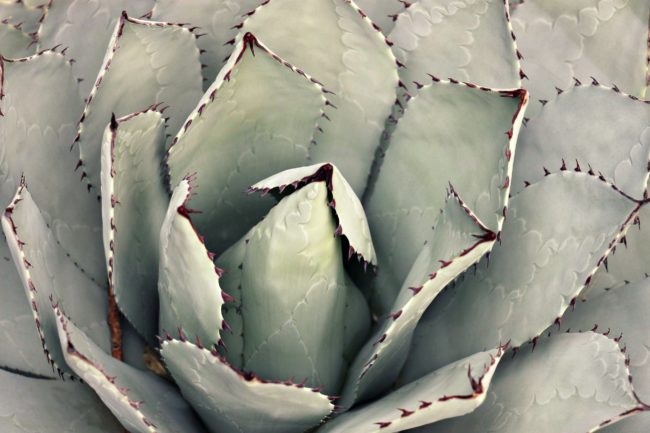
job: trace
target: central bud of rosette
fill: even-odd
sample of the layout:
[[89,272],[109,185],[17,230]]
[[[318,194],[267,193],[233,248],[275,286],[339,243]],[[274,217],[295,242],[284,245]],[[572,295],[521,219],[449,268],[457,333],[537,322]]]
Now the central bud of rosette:
[[370,325],[370,315],[365,299],[346,273],[344,261],[355,257],[367,264],[374,265],[376,260],[368,226],[362,206],[354,192],[336,168],[329,163],[285,171],[262,181],[250,188],[251,193],[278,193],[281,199],[255,227],[217,259],[216,265],[224,271],[219,283],[232,300],[223,305],[224,320],[230,329],[222,334],[223,346],[220,350],[232,366],[242,371],[270,381],[293,381],[317,388],[330,395],[336,394],[340,388],[349,364],[367,336]]

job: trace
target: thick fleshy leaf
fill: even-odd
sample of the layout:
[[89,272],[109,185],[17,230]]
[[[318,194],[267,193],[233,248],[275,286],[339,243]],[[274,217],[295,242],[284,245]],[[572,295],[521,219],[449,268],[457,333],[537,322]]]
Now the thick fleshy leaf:
[[73,67],[76,77],[80,79],[79,87],[83,97],[87,97],[90,92],[104,60],[106,50],[122,11],[126,11],[130,15],[139,17],[150,11],[155,0],[107,0],[95,1],[55,0],[49,2],[44,19],[38,30],[38,49],[48,49],[60,45],[66,47],[68,55],[76,61]]
[[324,86],[336,94],[329,97],[338,109],[329,114],[330,122],[323,126],[324,133],[317,138],[318,145],[311,150],[311,158],[317,162],[331,162],[338,167],[358,195],[363,194],[374,157],[385,123],[396,97],[398,78],[396,61],[383,35],[351,0],[287,0],[266,2],[244,21],[242,31],[252,32],[284,59],[323,82]]
[[[504,217],[504,208],[507,204],[514,149],[527,101],[526,90],[497,91],[446,81],[436,81],[422,89],[410,103],[392,136],[377,178],[365,200],[365,206],[378,255],[379,269],[373,284],[373,306],[383,313],[388,312],[403,281],[430,233],[444,204],[450,183],[482,225],[495,233],[499,231]],[[471,119],[472,127],[468,128],[467,123]]]
[[216,261],[226,277],[231,272],[240,278],[222,279],[222,286],[226,292],[238,300],[242,324],[243,351],[239,353],[228,347],[227,356],[232,364],[245,371],[251,371],[268,380],[304,379],[307,386],[322,387],[327,394],[332,395],[338,391],[344,375],[344,314],[347,294],[340,239],[334,235],[336,228],[335,216],[329,206],[328,190],[324,181],[316,181],[306,185],[280,201],[265,218],[228,251],[224,255],[226,259]]
[[160,230],[168,202],[168,197],[163,181],[162,171],[165,137],[165,123],[162,113],[152,109],[143,112],[131,114],[117,120],[113,118],[104,134],[101,161],[101,179],[102,213],[104,249],[110,286],[120,309],[142,335],[152,344],[158,329],[158,293],[157,289]]
[[437,298],[416,329],[413,349],[404,370],[406,377],[413,379],[479,349],[509,342],[516,347],[536,337],[562,315],[588,283],[597,268],[629,226],[640,206],[607,183],[585,173],[560,172],[530,186],[512,199],[501,235],[501,242],[495,245],[488,259],[480,263],[476,272],[466,274],[463,280]]
[[358,288],[346,272],[346,285],[347,289],[346,304],[344,316],[344,356],[347,362],[351,363],[363,345],[367,340],[372,324],[372,316],[367,302],[363,294]]
[[638,281],[650,276],[650,206],[644,206],[640,211],[633,227],[628,231],[621,241],[603,263],[594,276],[591,283],[585,290],[581,297],[588,299],[605,290],[615,288],[630,282]]
[[220,253],[234,243],[259,221],[272,205],[272,199],[262,200],[257,197],[247,197],[244,193],[249,186],[263,178],[292,167],[303,165],[309,160],[315,135],[330,112],[326,92],[317,82],[289,65],[248,34],[236,46],[232,55],[216,80],[206,93],[173,142],[168,155],[171,185],[176,186],[184,177],[195,173],[200,184],[204,186],[190,202],[191,206],[201,211],[193,219],[206,238],[208,247]]
[[513,177],[513,193],[522,190],[526,184],[535,183],[544,177],[545,168],[554,171],[563,166],[588,171],[593,167],[606,179],[634,198],[641,199],[646,188],[650,150],[650,104],[634,100],[617,91],[600,86],[591,85],[574,87],[554,97],[546,103],[537,116],[531,119],[521,131],[515,161]]
[[177,131],[201,95],[201,79],[199,53],[194,34],[186,27],[176,24],[148,21],[130,18],[124,12],[116,25],[105,57],[81,118],[75,144],[79,147],[82,164],[82,175],[92,187],[99,188],[101,143],[104,130],[113,115],[122,116],[145,109],[153,104],[169,106],[165,113],[169,118],[167,124],[171,131]]
[[129,432],[134,433],[201,433],[205,431],[200,422],[175,388],[165,380],[151,373],[139,370],[119,361],[107,354],[80,330],[62,313],[60,308],[56,306],[50,309],[55,315],[60,346],[69,367],[94,390],[102,401]]
[[388,35],[393,28],[396,20],[399,13],[405,9],[408,2],[399,0],[356,0],[355,2],[366,15],[375,23],[380,27],[383,34]]
[[36,48],[33,37],[14,25],[8,23],[0,22],[0,55],[7,58],[17,58],[29,56],[35,54]]
[[[645,0],[586,0],[569,2],[562,0],[527,0],[513,11],[513,28],[517,38],[517,44],[523,56],[522,67],[529,79],[526,84],[533,100],[548,100],[554,97],[557,88],[566,89],[576,81],[587,83],[593,81],[610,86],[618,86],[621,90],[634,96],[643,96],[646,85],[648,26],[650,15],[650,3]],[[542,107],[536,102],[531,104],[529,118]]]
[[70,148],[75,132],[75,125],[83,108],[72,73],[70,63],[60,54],[49,50],[27,58],[14,60],[0,60],[0,70],[2,74],[1,87],[0,111],[5,116],[0,116],[0,201],[4,207],[10,200],[18,186],[21,175],[25,175],[31,185],[31,192],[43,212],[45,220],[64,249],[85,271],[97,281],[105,281],[105,263],[99,245],[101,241],[101,220],[100,207],[95,197],[90,195],[74,170],[79,158],[78,150]]
[[44,354],[29,302],[27,299],[15,266],[13,262],[4,236],[0,235],[0,300],[0,348],[0,368],[6,368],[16,371],[26,372],[35,375],[49,377],[54,377],[55,375]]
[[420,433],[472,433],[485,432],[516,433],[525,432],[548,433],[554,432],[573,433],[582,433],[595,430],[602,422],[619,418],[644,409],[634,394],[633,386],[628,379],[629,372],[625,364],[625,358],[614,341],[597,334],[585,333],[581,334],[562,334],[542,341],[534,351],[526,350],[513,357],[506,355],[493,378],[484,403],[470,415],[446,420],[414,431]]
[[392,313],[385,317],[372,338],[365,345],[350,368],[340,405],[347,408],[359,400],[366,400],[388,389],[395,381],[407,357],[413,333],[419,320],[429,305],[444,287],[490,250],[496,239],[496,234],[477,223],[474,216],[455,193],[451,192],[432,233],[418,256],[397,297],[392,309]]
[[51,433],[55,432],[78,433],[123,433],[123,428],[87,386],[77,382],[29,378],[0,370],[0,389],[4,390],[0,396],[0,429],[5,433]]
[[602,433],[642,433],[650,431],[650,412],[640,412],[624,418],[613,423],[608,423],[599,428],[592,430]]
[[13,200],[6,209],[2,218],[2,227],[17,270],[32,311],[44,350],[53,366],[64,372],[70,372],[66,365],[58,340],[55,316],[50,306],[53,298],[57,298],[78,324],[106,351],[109,347],[109,331],[105,319],[107,308],[106,292],[94,283],[74,265],[59,246],[27,189],[22,183]]
[[447,0],[420,0],[415,2],[399,15],[389,38],[393,44],[393,50],[398,60],[407,67],[399,69],[401,81],[406,85],[406,91],[415,94],[419,83],[429,82],[429,74],[442,78],[452,78],[486,87],[508,89],[521,87],[520,63],[511,29],[508,2],[493,0],[476,0],[465,2],[454,2]]
[[204,349],[185,341],[172,340],[163,342],[162,353],[167,366],[186,399],[191,403],[212,433],[301,433],[318,424],[335,409],[328,397],[313,389],[289,382],[272,383],[263,381],[252,375],[244,375],[233,369],[214,351]]
[[213,255],[206,249],[200,236],[194,227],[189,217],[190,211],[186,205],[193,191],[189,180],[184,180],[175,189],[170,202],[160,234],[160,258],[158,289],[160,298],[160,335],[164,335],[165,331],[176,331],[179,327],[192,337],[196,337],[209,347],[219,342],[221,329],[227,325],[223,322],[222,307],[227,296],[222,293],[219,283],[219,269],[213,264]]
[[236,37],[238,30],[236,26],[241,22],[243,16],[261,4],[263,0],[194,0],[190,2],[174,0],[156,0],[151,16],[153,20],[180,22],[186,22],[200,27],[199,31],[202,36],[197,41],[198,46],[202,51],[201,60],[203,65],[204,89],[208,88],[213,82],[217,76],[219,71],[228,59],[232,50],[232,46],[226,43]]
[[646,401],[650,399],[650,328],[650,320],[647,313],[650,309],[650,280],[646,279],[638,282],[629,284],[594,297],[585,302],[579,302],[574,310],[567,311],[562,318],[561,330],[582,331],[594,331],[618,338],[622,335],[621,345],[627,347],[625,352],[629,359],[629,367],[634,380],[634,385],[640,399]]
[[43,8],[37,6],[40,5],[31,5],[22,0],[2,0],[0,3],[0,21],[6,22],[20,27],[21,30],[29,34],[35,34],[38,29],[41,20],[43,16]]
[[267,192],[277,190],[282,194],[288,187],[297,188],[317,180],[324,180],[329,191],[327,196],[331,196],[330,206],[333,210],[339,223],[336,233],[346,238],[350,246],[349,257],[355,254],[362,260],[376,266],[376,256],[363,207],[350,185],[334,165],[326,163],[286,170],[263,180],[252,186],[250,190]]
[[382,398],[359,409],[355,409],[336,418],[317,431],[324,433],[386,433],[399,432],[471,412],[483,403],[486,393],[495,370],[505,350],[499,348],[488,352],[481,352],[444,367],[416,381],[402,387]]

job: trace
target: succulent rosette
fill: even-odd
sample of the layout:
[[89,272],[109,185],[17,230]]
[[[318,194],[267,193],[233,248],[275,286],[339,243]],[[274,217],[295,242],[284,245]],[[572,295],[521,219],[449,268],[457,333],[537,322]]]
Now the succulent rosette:
[[650,339],[650,233],[647,226],[650,155],[650,104],[647,100],[650,6],[647,0],[530,0],[512,5],[506,0],[101,0],[0,0],[0,198],[4,210],[0,243],[0,425],[2,432],[279,433],[499,432],[638,433],[650,430]]

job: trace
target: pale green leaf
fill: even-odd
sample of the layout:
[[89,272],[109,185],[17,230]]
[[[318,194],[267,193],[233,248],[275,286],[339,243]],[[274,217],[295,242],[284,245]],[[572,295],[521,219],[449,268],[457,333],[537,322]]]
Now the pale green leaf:
[[617,421],[612,424],[608,423],[600,428],[596,428],[588,433],[594,432],[607,433],[644,433],[650,430],[650,412],[640,412]]
[[87,386],[77,382],[30,378],[0,370],[0,429],[5,433],[124,433],[123,428]]
[[[556,87],[564,90],[574,84],[574,78],[583,83],[597,82],[609,86],[618,86],[622,91],[635,96],[643,96],[646,85],[648,29],[650,14],[650,3],[646,0],[582,0],[576,1],[554,0],[526,0],[513,11],[513,28],[517,38],[517,44],[523,56],[522,67],[528,78],[525,87],[529,90],[534,101],[552,99],[556,93]],[[538,112],[542,105],[534,102],[529,111],[529,117]]]
[[208,247],[216,252],[222,252],[245,234],[247,230],[260,220],[274,201],[245,196],[246,189],[256,181],[285,169],[306,164],[310,156],[314,137],[320,124],[328,122],[325,118],[328,101],[324,89],[313,80],[285,63],[249,34],[238,42],[232,55],[216,80],[203,97],[174,141],[169,151],[168,162],[172,185],[177,185],[185,176],[195,174],[199,183],[198,193],[190,202],[191,206],[201,211],[193,220],[206,237]]
[[36,50],[36,46],[33,37],[14,25],[8,23],[0,22],[0,55],[7,58],[17,58],[29,56],[35,54]]
[[0,3],[0,21],[5,21],[9,23],[20,27],[21,30],[29,34],[34,34],[38,29],[40,21],[43,16],[43,8],[38,7],[22,0],[2,0]]
[[345,278],[347,290],[346,301],[346,305],[344,315],[344,357],[348,363],[351,363],[368,338],[372,324],[372,319],[370,310],[367,302],[363,294],[357,287],[350,277],[346,273]]
[[26,187],[21,184],[13,200],[6,209],[2,218],[2,228],[31,309],[42,344],[48,358],[59,371],[70,372],[63,358],[64,356],[59,344],[56,327],[56,319],[51,307],[52,299],[56,298],[76,322],[106,351],[109,347],[109,331],[105,317],[108,310],[105,290],[94,283],[72,263],[56,241],[41,213]]
[[282,58],[323,82],[324,86],[336,94],[331,96],[332,103],[338,108],[328,115],[331,121],[323,126],[324,132],[316,138],[318,145],[310,152],[314,162],[331,162],[338,167],[359,196],[363,193],[374,157],[385,123],[396,97],[398,77],[395,59],[384,37],[360,11],[352,0],[285,0],[266,2],[243,22],[242,32],[252,32]]
[[194,34],[187,28],[177,24],[161,23],[131,18],[124,13],[115,26],[108,49],[95,84],[89,96],[80,122],[75,144],[79,149],[83,163],[82,174],[92,187],[99,188],[102,134],[113,113],[117,117],[144,110],[153,105],[170,107],[165,111],[170,131],[177,131],[201,95],[201,79],[199,53]]
[[145,372],[132,367],[113,358],[95,344],[62,313],[60,307],[48,308],[55,316],[60,347],[64,354],[66,363],[86,384],[92,388],[107,407],[130,433],[201,433],[205,431],[189,406],[183,399],[177,389],[168,382],[150,372]]
[[389,433],[398,432],[469,413],[482,404],[496,368],[504,352],[502,347],[491,351],[478,353],[437,370],[418,380],[402,387],[382,398],[367,405],[344,414],[327,423],[323,428],[319,429],[319,433]]
[[211,254],[205,247],[201,238],[189,217],[190,210],[185,206],[192,193],[191,180],[184,180],[174,189],[160,234],[160,258],[158,289],[160,300],[160,335],[181,328],[192,337],[196,337],[209,347],[218,342],[220,338],[220,331],[224,325],[222,311],[224,299],[219,283],[219,269],[215,267]]
[[162,354],[168,367],[186,399],[190,402],[213,433],[301,433],[319,424],[334,408],[328,397],[314,390],[297,384],[280,382],[274,383],[262,381],[253,375],[244,375],[233,369],[214,351],[209,351],[187,342],[172,340],[163,342]]
[[612,89],[591,85],[574,87],[558,95],[554,95],[535,117],[531,119],[521,131],[515,161],[513,177],[513,192],[520,192],[527,183],[535,183],[544,177],[544,167],[552,172],[563,167],[586,171],[592,169],[626,193],[638,199],[643,197],[648,176],[648,162],[650,155],[650,105],[630,98]]
[[99,1],[75,0],[55,0],[49,2],[43,21],[38,30],[38,50],[47,49],[60,45],[66,48],[66,52],[75,62],[73,68],[76,77],[80,79],[79,87],[83,97],[87,97],[90,92],[104,60],[106,50],[122,11],[126,11],[130,15],[139,17],[149,12],[154,4],[154,0],[103,0]]
[[540,342],[535,351],[525,350],[513,357],[507,354],[499,366],[483,403],[477,410],[466,416],[450,419],[414,430],[419,433],[481,433],[488,432],[511,433],[531,432],[540,433],[582,433],[594,430],[602,423],[643,409],[643,405],[638,401],[630,384],[624,356],[614,342],[601,335],[591,333],[558,335]]
[[410,103],[392,136],[376,180],[365,199],[365,206],[378,256],[379,269],[372,288],[373,306],[383,313],[388,312],[403,281],[430,233],[444,204],[450,183],[483,226],[494,232],[499,232],[504,217],[503,211],[507,203],[515,144],[527,102],[527,94],[525,90],[497,91],[442,81],[425,86]]
[[101,167],[101,192],[104,251],[110,286],[121,311],[151,344],[155,344],[155,336],[158,330],[158,294],[157,290],[160,230],[168,203],[168,196],[163,183],[162,168],[165,140],[165,124],[162,113],[153,110],[131,114],[119,119],[113,119],[105,131],[102,144]]
[[380,27],[383,34],[388,35],[393,28],[398,14],[406,8],[407,2],[396,0],[356,0],[355,2],[364,13],[376,24]]
[[551,175],[526,189],[512,199],[501,235],[501,242],[495,245],[489,258],[481,263],[475,273],[467,273],[461,281],[437,298],[424,316],[415,332],[414,346],[404,370],[406,377],[413,379],[459,358],[484,348],[508,342],[517,347],[536,337],[565,312],[588,282],[603,259],[629,226],[639,208],[638,204],[621,194],[610,185],[586,173],[575,173],[566,171]]
[[445,79],[450,78],[492,88],[508,89],[521,87],[520,62],[517,56],[515,42],[511,33],[508,3],[502,0],[472,0],[464,2],[445,0],[420,0],[413,3],[399,15],[389,38],[394,43],[393,50],[398,60],[407,67],[400,69],[400,77],[411,94],[417,93],[417,83],[424,84],[430,80],[429,74]]
[[83,108],[72,73],[70,63],[60,54],[49,50],[24,59],[0,61],[2,73],[0,111],[5,116],[0,116],[0,201],[5,206],[14,194],[23,174],[29,179],[32,193],[43,212],[46,223],[50,226],[56,239],[75,262],[97,281],[104,281],[106,273],[104,259],[98,246],[101,242],[101,209],[94,195],[88,193],[75,170],[79,157],[78,149],[69,150],[75,135],[76,124]]

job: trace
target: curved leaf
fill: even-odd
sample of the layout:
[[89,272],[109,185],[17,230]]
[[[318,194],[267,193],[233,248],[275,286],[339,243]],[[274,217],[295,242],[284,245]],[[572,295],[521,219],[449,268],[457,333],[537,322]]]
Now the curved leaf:
[[327,397],[315,390],[288,382],[271,383],[262,381],[253,375],[244,375],[233,369],[214,351],[210,351],[185,341],[169,340],[162,343],[162,354],[169,369],[186,398],[193,406],[213,433],[301,433],[316,425],[332,411],[334,407]]
[[4,0],[0,2],[0,21],[4,21],[15,26],[19,26],[20,29],[26,33],[31,34],[35,34],[43,16],[43,9],[37,5],[31,5],[22,0]]
[[105,318],[108,309],[105,291],[95,284],[73,264],[61,249],[25,186],[21,184],[13,200],[6,209],[2,218],[2,226],[12,256],[35,320],[43,348],[50,362],[61,372],[70,372],[64,360],[64,355],[59,345],[56,327],[56,319],[50,306],[53,298],[60,301],[77,323],[106,351],[109,347],[109,330]]
[[372,403],[344,414],[327,423],[318,433],[387,433],[398,432],[469,413],[482,404],[494,372],[505,350],[500,348],[491,351],[478,353],[437,370],[414,382],[397,389],[386,396]]
[[513,35],[511,31],[508,1],[497,0],[474,0],[462,2],[452,2],[448,0],[418,0],[398,15],[394,28],[389,36],[397,59],[407,67],[400,69],[400,77],[411,94],[416,94],[417,84],[429,82],[429,74],[442,78],[451,78],[487,87],[505,89],[521,87],[520,64]]
[[113,118],[104,134],[101,159],[101,193],[104,249],[110,287],[121,310],[127,318],[151,344],[155,343],[155,336],[158,330],[158,295],[157,291],[160,231],[169,199],[162,180],[161,166],[164,152],[165,122],[160,112],[151,109],[144,112],[130,114],[117,120]]
[[60,346],[64,354],[67,365],[96,392],[99,397],[118,420],[132,433],[203,433],[204,429],[190,408],[175,388],[165,380],[149,372],[144,372],[119,361],[107,354],[66,318],[59,307],[49,308],[55,316]]
[[82,104],[72,72],[70,63],[60,54],[49,50],[27,58],[14,60],[0,60],[1,81],[0,115],[0,201],[4,206],[10,201],[18,186],[21,175],[25,175],[32,184],[31,190],[56,238],[76,262],[97,281],[104,281],[106,273],[104,259],[98,246],[101,241],[101,209],[94,196],[88,194],[85,187],[74,172],[79,156],[78,150],[68,148],[74,137],[75,124],[82,110]]
[[82,96],[87,97],[91,90],[95,79],[100,71],[106,50],[121,13],[125,11],[130,15],[138,17],[143,15],[151,10],[155,0],[107,0],[97,1],[55,0],[49,2],[45,15],[38,31],[38,49],[49,49],[58,45],[66,47],[68,55],[76,61],[73,67],[76,77],[80,79],[79,86]]
[[516,433],[528,431],[539,433],[555,432],[578,433],[595,430],[601,423],[644,410],[644,406],[636,397],[628,376],[625,360],[616,343],[601,335],[586,333],[582,334],[562,334],[541,342],[534,351],[526,351],[513,357],[507,356],[500,364],[483,404],[471,414],[443,421],[414,431],[420,433],[473,433],[484,432]]
[[404,283],[392,308],[392,313],[384,318],[374,335],[362,349],[350,368],[340,405],[348,408],[358,400],[365,400],[387,390],[395,381],[407,357],[413,333],[422,315],[433,300],[444,287],[490,250],[496,239],[496,234],[480,225],[459,197],[452,190],[431,235],[420,253]]
[[[314,181],[286,197],[256,226],[231,249],[235,254],[225,264],[219,259],[216,263],[224,269],[224,276],[233,273],[240,276],[237,286],[228,286],[238,279],[222,279],[223,286],[227,293],[239,299],[243,336],[243,352],[237,353],[228,347],[227,357],[236,366],[270,380],[305,379],[305,383],[314,387],[322,387],[327,394],[332,395],[338,391],[344,375],[344,319],[347,290],[342,259],[340,239],[334,236],[336,225],[333,213],[328,205],[328,190],[324,181]],[[232,260],[239,254],[239,261]],[[232,253],[227,252],[223,255],[227,257]]]
[[650,429],[650,412],[640,412],[615,422],[612,424],[608,423],[600,428],[591,431],[603,433],[642,433]]
[[252,32],[284,59],[322,81],[325,87],[336,94],[329,97],[338,109],[329,114],[330,122],[324,126],[324,133],[317,138],[318,145],[311,150],[311,158],[317,162],[331,162],[338,167],[359,196],[363,193],[374,157],[385,123],[396,97],[398,78],[395,59],[383,35],[351,0],[273,0],[266,2],[247,17],[242,26],[242,32]]
[[189,216],[190,210],[185,206],[192,193],[192,188],[189,180],[184,180],[176,187],[171,199],[160,234],[160,260],[158,288],[160,299],[160,336],[166,331],[172,331],[182,328],[185,332],[210,346],[219,342],[221,329],[228,326],[223,320],[222,307],[227,296],[222,293],[219,283],[219,269],[213,264],[213,255],[205,247],[201,237],[193,226]]
[[344,357],[347,362],[351,363],[368,338],[372,324],[372,318],[370,310],[364,295],[346,273],[346,285],[347,289],[346,304],[344,315]]
[[262,218],[271,206],[272,201],[248,197],[243,193],[254,182],[288,168],[305,164],[310,157],[315,134],[329,112],[326,92],[315,80],[290,66],[249,34],[238,42],[232,55],[212,86],[208,90],[173,142],[167,160],[171,177],[171,185],[177,185],[185,176],[195,174],[205,188],[191,200],[190,205],[202,212],[193,218],[202,233],[206,236],[208,247],[220,253],[234,243]]
[[522,190],[526,184],[535,183],[544,177],[545,168],[554,171],[567,164],[578,170],[598,169],[598,173],[633,197],[641,199],[646,189],[650,151],[650,104],[634,100],[612,89],[593,86],[577,86],[554,97],[546,103],[537,116],[527,122],[520,134],[513,175],[513,193]]
[[[569,2],[561,0],[527,0],[513,11],[513,27],[522,56],[522,67],[529,79],[527,85],[533,99],[545,101],[553,98],[556,93],[556,88],[565,89],[573,85],[574,81],[588,83],[592,81],[610,86],[617,86],[623,91],[636,97],[643,96],[646,85],[648,24],[650,16],[650,3],[644,0],[588,0]],[[529,111],[529,117],[538,112],[542,104],[534,103]]]
[[197,42],[198,47],[202,50],[201,61],[205,66],[202,72],[204,79],[204,90],[208,89],[231,54],[232,46],[228,42],[234,40],[239,29],[235,26],[240,23],[243,15],[261,4],[263,0],[194,0],[190,2],[174,0],[156,0],[151,16],[153,20],[180,22],[186,22],[200,27],[199,31],[201,35]]
[[123,433],[123,428],[105,407],[102,403],[85,385],[71,381],[63,381],[29,378],[0,370],[0,387],[3,391],[0,395],[0,429],[6,433],[50,433],[55,432],[78,433]]
[[36,48],[33,37],[14,25],[0,21],[0,55],[9,58],[17,58],[29,56],[35,54]]
[[116,25],[103,63],[87,102],[81,118],[75,144],[79,148],[82,164],[82,175],[92,187],[99,187],[102,134],[112,115],[122,116],[145,109],[153,104],[168,104],[168,125],[171,131],[178,130],[187,115],[201,96],[201,80],[199,54],[194,34],[187,28],[176,24],[154,22],[130,18],[124,12]]
[[355,2],[364,13],[375,23],[381,28],[383,34],[388,35],[393,28],[398,14],[406,8],[407,2],[398,0],[356,0]]
[[516,347],[532,339],[534,345],[538,335],[564,313],[590,279],[601,262],[629,226],[640,206],[605,182],[585,173],[560,172],[530,186],[512,199],[499,243],[494,247],[489,258],[478,266],[477,272],[467,274],[455,287],[439,296],[429,309],[416,330],[413,349],[404,371],[407,378],[413,379],[478,349],[509,342]]
[[[374,305],[382,313],[388,312],[403,281],[435,224],[446,197],[450,183],[482,225],[493,232],[499,232],[503,219],[503,209],[507,205],[514,149],[527,101],[526,90],[495,91],[449,81],[436,81],[421,89],[417,97],[412,100],[392,135],[376,181],[365,198],[365,207],[378,254],[379,268],[373,286],[372,298]],[[467,123],[470,118],[473,126],[468,128]],[[467,175],[470,166],[473,174]]]

